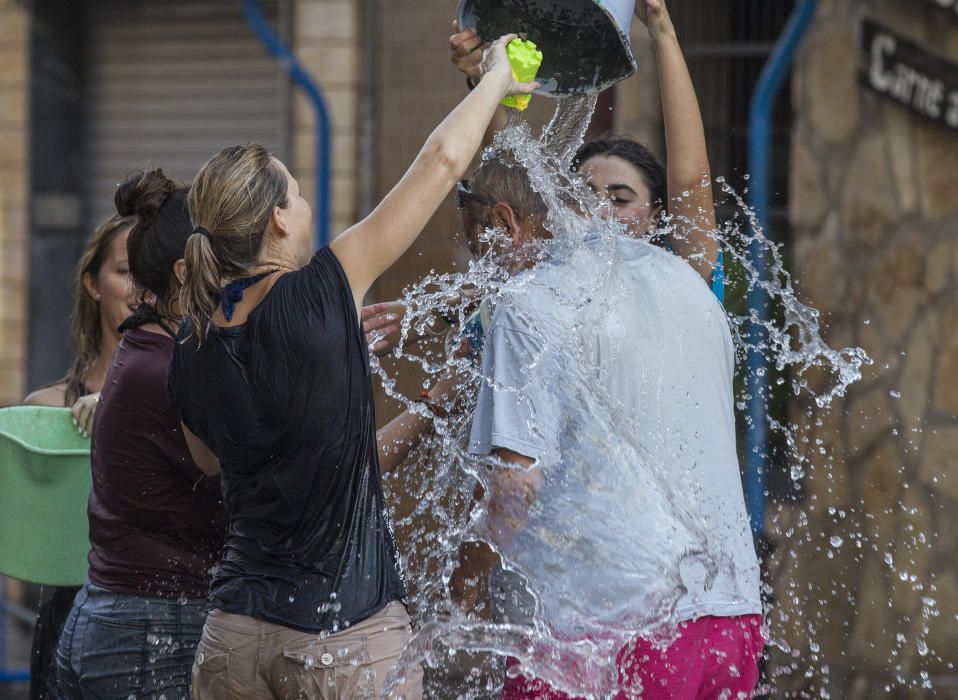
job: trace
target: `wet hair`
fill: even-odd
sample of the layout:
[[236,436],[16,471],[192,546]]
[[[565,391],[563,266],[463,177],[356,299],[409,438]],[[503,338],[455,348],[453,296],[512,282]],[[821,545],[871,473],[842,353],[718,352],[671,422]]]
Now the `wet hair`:
[[285,208],[289,206],[287,176],[263,146],[253,143],[226,148],[208,161],[198,172],[188,197],[188,205],[194,226],[206,230],[191,234],[186,245],[186,279],[183,290],[184,310],[191,316],[194,334],[201,343],[219,302],[221,284],[241,276],[254,265],[260,254],[268,223],[275,207]]
[[[540,225],[545,222],[548,212],[547,205],[541,196],[532,186],[527,169],[510,153],[500,151],[486,157],[469,179],[469,190],[476,198],[477,202],[471,202],[466,205],[474,216],[478,211],[473,207],[479,204],[479,200],[484,200],[489,206],[501,202],[509,205],[520,220],[529,220]],[[475,221],[482,221],[482,217],[476,217]]]
[[[170,178],[159,168],[143,173],[132,173],[117,189],[114,199],[118,214],[135,217],[136,223],[128,238],[127,248],[132,279],[139,292],[141,305],[140,309],[125,327],[134,327],[169,317],[174,304],[180,293],[180,285],[173,272],[176,261],[183,258],[187,240],[192,230],[186,201],[189,190]],[[153,304],[148,306],[145,302],[147,294],[152,295]]]
[[616,156],[628,162],[640,172],[644,183],[651,195],[650,204],[654,210],[660,208],[664,213],[668,208],[667,174],[664,167],[655,155],[643,144],[628,138],[609,135],[584,143],[573,158],[572,171],[577,171],[590,159],[597,156]]
[[71,321],[71,334],[76,356],[63,381],[66,386],[65,404],[72,405],[85,391],[84,376],[94,366],[102,351],[102,332],[100,316],[100,305],[91,297],[84,284],[86,274],[96,277],[107,258],[110,247],[119,233],[133,225],[135,221],[132,217],[113,215],[94,231],[75,268],[75,298]]

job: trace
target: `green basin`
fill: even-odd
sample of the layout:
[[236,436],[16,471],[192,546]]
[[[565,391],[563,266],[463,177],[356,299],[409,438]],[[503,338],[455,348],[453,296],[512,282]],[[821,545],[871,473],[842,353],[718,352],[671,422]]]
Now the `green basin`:
[[14,406],[0,409],[0,574],[41,584],[64,586],[82,584],[86,576],[89,547],[87,505],[91,485],[90,440],[79,435],[67,408],[27,406]]

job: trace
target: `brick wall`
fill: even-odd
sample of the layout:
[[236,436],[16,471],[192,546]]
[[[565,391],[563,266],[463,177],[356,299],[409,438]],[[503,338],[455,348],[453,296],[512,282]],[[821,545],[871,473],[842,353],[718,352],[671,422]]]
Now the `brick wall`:
[[26,328],[28,279],[27,274],[27,242],[28,168],[29,21],[26,11],[16,3],[0,2],[0,405],[14,403],[21,399],[25,390]]

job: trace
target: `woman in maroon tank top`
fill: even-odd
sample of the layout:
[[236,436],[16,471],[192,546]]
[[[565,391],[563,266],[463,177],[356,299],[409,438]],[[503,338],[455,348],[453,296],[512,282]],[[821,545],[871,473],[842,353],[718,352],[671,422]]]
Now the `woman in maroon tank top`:
[[181,314],[179,301],[185,244],[192,229],[186,205],[187,188],[180,187],[158,170],[129,178],[116,192],[117,212],[137,219],[127,243],[130,270],[142,303],[120,328],[123,332],[104,383],[94,421],[91,455],[93,485],[88,508],[91,544],[89,578],[75,600],[57,649],[57,682],[66,698],[189,697],[190,667],[203,624],[210,573],[225,539],[227,519],[217,478],[204,475],[193,462],[165,392],[165,376]]

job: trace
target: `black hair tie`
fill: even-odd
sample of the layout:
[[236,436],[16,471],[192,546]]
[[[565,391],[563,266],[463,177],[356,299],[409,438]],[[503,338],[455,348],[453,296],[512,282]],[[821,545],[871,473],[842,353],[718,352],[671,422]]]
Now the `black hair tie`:
[[193,234],[199,234],[205,237],[207,240],[212,241],[212,236],[208,229],[204,227],[200,226],[196,226],[193,230]]

